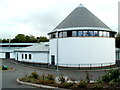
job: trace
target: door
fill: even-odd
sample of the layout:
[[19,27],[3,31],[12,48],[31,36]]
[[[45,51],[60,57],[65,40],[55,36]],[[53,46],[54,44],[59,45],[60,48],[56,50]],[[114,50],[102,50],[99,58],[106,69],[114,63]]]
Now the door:
[[5,58],[10,58],[10,52],[6,52],[5,54]]
[[55,55],[51,55],[51,65],[55,65]]
[[18,52],[17,54],[17,61],[18,59]]

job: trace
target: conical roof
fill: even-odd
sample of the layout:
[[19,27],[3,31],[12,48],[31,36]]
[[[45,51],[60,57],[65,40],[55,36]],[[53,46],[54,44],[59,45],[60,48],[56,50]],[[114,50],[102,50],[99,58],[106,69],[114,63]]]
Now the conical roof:
[[72,30],[85,30],[83,29],[88,30],[102,30],[111,31],[111,29],[106,25],[98,18],[93,14],[86,8],[81,4],[75,9],[62,21],[52,32],[57,31]]

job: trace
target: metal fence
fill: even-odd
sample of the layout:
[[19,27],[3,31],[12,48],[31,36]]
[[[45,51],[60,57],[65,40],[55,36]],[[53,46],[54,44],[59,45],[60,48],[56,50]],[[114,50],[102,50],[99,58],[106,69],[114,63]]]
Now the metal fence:
[[59,64],[58,66],[56,65],[52,65],[48,63],[38,63],[32,62],[18,61],[14,60],[17,62],[21,64],[23,64],[27,66],[31,66],[43,68],[53,69],[60,70],[97,70],[108,69],[115,68],[118,66],[114,63],[116,62],[104,63],[100,63],[86,64]]

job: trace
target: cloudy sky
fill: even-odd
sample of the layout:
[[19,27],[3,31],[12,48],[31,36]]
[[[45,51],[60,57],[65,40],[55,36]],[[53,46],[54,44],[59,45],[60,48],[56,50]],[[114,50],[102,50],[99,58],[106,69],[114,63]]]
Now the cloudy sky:
[[0,38],[12,38],[18,34],[33,35],[37,37],[38,36],[47,36],[47,33],[55,28],[65,17],[77,7],[80,3],[84,5],[86,7],[112,29],[116,31],[118,30],[118,1],[120,0],[0,0]]

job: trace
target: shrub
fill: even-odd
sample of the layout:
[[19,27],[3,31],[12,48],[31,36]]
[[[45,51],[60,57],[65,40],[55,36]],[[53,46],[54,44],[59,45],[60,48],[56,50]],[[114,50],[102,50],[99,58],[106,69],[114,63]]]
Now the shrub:
[[40,80],[46,80],[46,77],[44,73],[40,78],[42,79]]
[[59,82],[61,83],[65,83],[65,81],[66,81],[64,76],[62,75],[58,77]]
[[87,87],[87,83],[84,81],[80,81],[80,83],[78,83],[77,87],[82,88],[86,88]]
[[65,83],[67,82],[63,83],[59,86],[62,88],[69,88],[73,86],[75,84],[71,83]]
[[32,78],[38,79],[39,77],[39,76],[36,72],[32,72],[31,75]]
[[92,87],[98,89],[100,89],[104,87],[100,84],[96,84]]
[[87,70],[86,73],[86,81],[89,82],[90,82],[90,76]]
[[46,77],[47,80],[55,80],[55,78],[53,74],[48,74]]
[[118,69],[113,69],[109,71],[104,75],[102,77],[102,81],[105,82],[111,82],[109,81],[113,80],[117,82],[119,82],[120,77],[119,79],[119,77],[120,73]]
[[118,85],[118,82],[116,82],[113,80],[112,79],[109,83],[109,84],[111,87],[114,86]]

